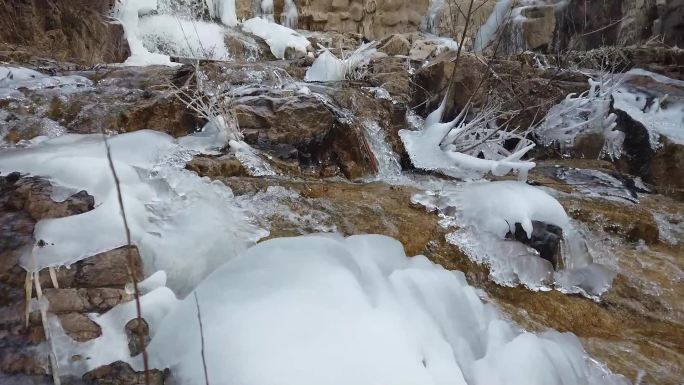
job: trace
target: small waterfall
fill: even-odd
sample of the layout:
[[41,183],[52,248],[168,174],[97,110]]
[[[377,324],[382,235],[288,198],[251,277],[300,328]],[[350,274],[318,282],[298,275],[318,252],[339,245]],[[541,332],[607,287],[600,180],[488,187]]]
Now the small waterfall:
[[362,122],[363,132],[371,151],[377,162],[377,174],[376,179],[383,181],[388,181],[395,180],[401,176],[401,166],[398,157],[394,152],[388,142],[385,134],[382,129],[376,121],[366,120]]
[[473,46],[473,50],[478,53],[483,51],[497,34],[502,25],[504,25],[504,21],[508,16],[511,5],[511,0],[499,0],[496,4],[494,9],[485,23],[480,28],[477,33]]
[[293,29],[298,29],[298,14],[297,7],[294,0],[285,0],[284,9],[281,15],[280,23],[284,26]]
[[260,3],[259,9],[257,15],[258,16],[268,20],[272,22],[275,22],[274,15],[274,7],[273,0],[261,0]]

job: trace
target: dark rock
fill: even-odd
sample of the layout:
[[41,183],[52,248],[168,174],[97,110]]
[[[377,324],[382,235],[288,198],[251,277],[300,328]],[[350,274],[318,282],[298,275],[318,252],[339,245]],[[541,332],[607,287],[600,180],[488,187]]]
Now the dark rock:
[[[111,364],[100,367],[85,374],[82,378],[85,385],[146,385],[145,376],[145,372],[136,372],[125,362],[118,361]],[[168,370],[161,371],[156,369],[153,369],[148,372],[149,378],[149,385],[163,385],[168,375]]]
[[20,179],[21,175],[20,173],[16,172],[12,172],[5,177],[5,181],[8,183],[14,183],[18,181]]
[[515,223],[515,230],[511,237],[520,242],[529,246],[539,252],[540,257],[550,262],[555,269],[559,268],[562,260],[561,258],[560,247],[562,236],[562,229],[557,226],[538,221],[532,221],[533,228],[531,238],[528,238],[527,234],[519,223]]
[[127,337],[129,349],[131,356],[136,356],[143,352],[144,348],[150,343],[149,326],[145,320],[141,318],[134,318],[125,325],[125,330]]
[[664,195],[668,195],[680,200],[684,200],[684,145],[674,143],[661,136],[661,146],[651,160],[648,170],[647,180],[655,185],[657,190]]

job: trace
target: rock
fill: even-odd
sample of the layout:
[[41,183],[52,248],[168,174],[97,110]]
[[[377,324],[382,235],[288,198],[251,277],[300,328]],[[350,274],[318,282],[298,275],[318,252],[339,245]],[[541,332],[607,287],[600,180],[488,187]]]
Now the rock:
[[523,22],[523,35],[528,49],[546,52],[552,45],[556,24],[555,5],[543,5],[539,6],[524,7],[523,14],[527,19]]
[[196,172],[199,176],[207,176],[211,178],[221,177],[242,176],[246,176],[247,172],[238,159],[233,156],[223,156],[218,158],[205,156],[195,156],[191,161],[186,164],[186,169]]
[[66,334],[77,342],[84,342],[98,337],[102,334],[100,326],[85,315],[80,313],[67,313],[58,315],[59,320]]
[[127,337],[129,350],[131,357],[136,356],[141,353],[151,340],[149,334],[149,326],[145,320],[141,318],[136,318],[129,321],[125,326],[125,330]]
[[131,281],[128,262],[129,252],[133,266],[130,267],[137,281],[143,280],[142,262],[139,254],[137,248],[133,246],[130,249],[125,246],[119,248],[95,255],[78,262],[75,267],[76,271],[73,285],[82,288],[108,287],[123,288]]
[[88,65],[103,63],[122,62],[130,55],[128,45],[123,35],[122,25],[113,22],[108,18],[113,4],[110,0],[77,1],[67,0],[57,0],[46,2],[39,2],[16,0],[7,0],[0,3],[0,38],[0,42],[20,47],[37,56],[53,58],[64,61],[76,61]]
[[411,43],[403,35],[395,34],[386,39],[378,46],[378,51],[385,53],[389,56],[393,56],[400,55],[404,56],[408,55],[411,47]]
[[515,223],[515,229],[514,234],[507,235],[520,242],[529,246],[539,252],[540,257],[550,262],[556,270],[562,266],[562,259],[560,247],[562,236],[562,230],[560,227],[538,221],[532,221],[533,228],[531,238],[528,238],[527,234],[519,223]]
[[428,7],[428,0],[409,1],[405,0],[336,0],[321,2],[297,2],[299,17],[299,27],[311,31],[331,31],[361,33],[366,39],[374,40],[383,38],[393,33],[400,33],[418,30]]
[[129,364],[121,361],[118,361],[111,364],[99,367],[83,375],[82,379],[85,385],[163,385],[169,374],[168,369],[163,371],[155,369],[149,370],[149,383],[146,383],[144,372],[137,372],[132,369]]
[[78,313],[95,312],[102,313],[107,311],[119,304],[132,300],[132,295],[128,294],[124,289],[110,288],[67,288],[61,289],[50,288],[43,290],[43,294],[47,299],[49,303],[49,311],[53,313],[70,313],[74,312]]
[[652,159],[648,168],[647,180],[655,185],[658,191],[664,195],[668,195],[680,200],[684,200],[684,145],[680,144],[674,143],[666,138],[661,138],[661,142],[662,146],[658,149]]
[[658,19],[654,24],[654,34],[656,33],[663,37],[664,43],[672,46],[676,46],[680,47],[684,46],[684,33],[681,32],[684,28],[684,1],[680,0],[663,0],[659,1],[656,1],[657,7]]
[[418,40],[412,44],[410,49],[409,56],[411,60],[420,61],[424,61],[430,58],[434,57],[437,50],[437,46],[434,42],[426,40]]

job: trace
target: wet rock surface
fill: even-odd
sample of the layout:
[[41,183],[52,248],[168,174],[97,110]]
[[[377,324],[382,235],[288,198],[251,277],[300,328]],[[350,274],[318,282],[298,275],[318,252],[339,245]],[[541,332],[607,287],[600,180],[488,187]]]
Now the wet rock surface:
[[[47,359],[49,351],[38,311],[32,311],[27,321],[25,317],[27,304],[24,288],[27,273],[21,265],[21,259],[34,243],[32,235],[36,222],[42,219],[57,218],[86,212],[93,208],[93,197],[82,191],[72,195],[62,202],[55,202],[50,198],[53,189],[48,181],[34,177],[25,177],[12,174],[0,177],[0,266],[0,347],[0,378],[3,384],[33,384],[52,383]],[[43,297],[49,301],[49,311],[56,315],[66,334],[76,341],[83,342],[96,338],[101,334],[100,326],[91,320],[87,313],[102,313],[123,302],[131,300],[131,296],[123,288],[130,280],[127,263],[128,251],[125,247],[94,256],[79,262],[68,268],[57,268],[55,274],[59,288],[53,287],[53,281],[47,271],[40,272],[38,279],[41,285]],[[142,278],[142,265],[136,249],[132,249],[133,271],[138,280]]]

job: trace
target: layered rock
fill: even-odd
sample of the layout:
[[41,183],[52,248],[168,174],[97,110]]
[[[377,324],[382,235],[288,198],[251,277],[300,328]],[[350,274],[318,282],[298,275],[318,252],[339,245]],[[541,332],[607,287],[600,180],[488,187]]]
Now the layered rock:
[[100,63],[123,62],[129,55],[128,45],[123,36],[123,28],[109,17],[113,4],[113,0],[67,0],[45,1],[33,0],[29,1],[7,0],[0,4],[0,51],[11,51],[11,57],[32,56],[49,57],[64,61],[78,62],[89,65]]

